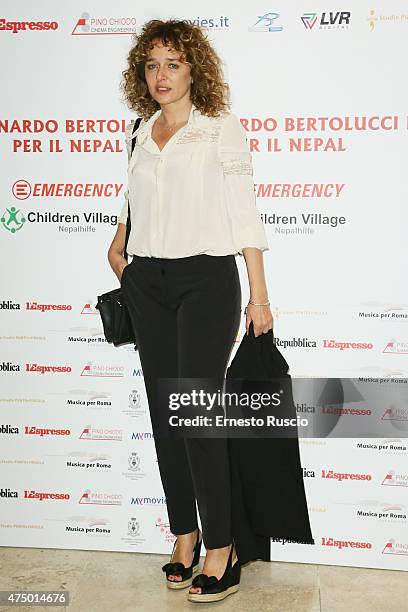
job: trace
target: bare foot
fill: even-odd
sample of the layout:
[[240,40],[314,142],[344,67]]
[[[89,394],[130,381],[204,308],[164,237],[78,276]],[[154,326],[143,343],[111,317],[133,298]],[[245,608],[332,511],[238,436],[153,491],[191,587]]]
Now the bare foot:
[[[210,549],[206,551],[206,556],[203,568],[201,573],[205,574],[208,576],[214,576],[219,580],[223,575],[225,571],[227,562],[232,544],[229,546],[217,549]],[[192,593],[201,593],[201,587],[190,587],[189,592]],[[232,565],[237,558],[235,547],[232,554]]]
[[[170,562],[174,563],[177,562],[183,563],[185,567],[191,566],[194,554],[194,549],[197,539],[197,529],[189,534],[178,535],[176,543]],[[172,581],[181,581],[183,577],[179,574],[174,575],[170,574],[167,578]],[[201,531],[199,534],[199,541],[201,537]]]

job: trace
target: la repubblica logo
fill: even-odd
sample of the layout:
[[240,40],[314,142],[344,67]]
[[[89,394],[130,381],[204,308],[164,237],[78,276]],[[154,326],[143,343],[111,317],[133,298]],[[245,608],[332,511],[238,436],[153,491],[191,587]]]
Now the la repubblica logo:
[[0,219],[1,226],[12,234],[14,234],[23,228],[26,222],[26,219],[20,209],[13,206],[9,207],[11,208],[6,208],[2,215]]

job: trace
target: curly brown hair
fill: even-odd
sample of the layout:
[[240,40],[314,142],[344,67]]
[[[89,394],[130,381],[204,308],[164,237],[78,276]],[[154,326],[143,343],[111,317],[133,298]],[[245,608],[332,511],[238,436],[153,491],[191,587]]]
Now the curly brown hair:
[[139,35],[134,34],[133,38],[135,42],[130,51],[127,58],[128,66],[122,73],[121,89],[124,93],[127,105],[146,121],[160,108],[160,104],[150,95],[145,77],[145,62],[154,41],[158,41],[180,53],[180,60],[190,65],[192,81],[190,94],[192,102],[199,111],[208,116],[218,116],[223,112],[229,110],[230,89],[228,84],[223,81],[223,72],[221,66],[221,61],[205,34],[198,25],[192,24],[188,21],[172,19],[165,21],[153,19],[145,23]]

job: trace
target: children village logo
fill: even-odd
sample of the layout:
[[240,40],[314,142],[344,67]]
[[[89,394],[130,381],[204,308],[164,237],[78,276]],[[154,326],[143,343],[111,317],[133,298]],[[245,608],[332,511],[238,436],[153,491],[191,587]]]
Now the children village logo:
[[0,219],[0,222],[3,228],[13,234],[21,230],[25,223],[26,223],[26,219],[20,209],[13,206],[9,207],[11,208],[6,208]]

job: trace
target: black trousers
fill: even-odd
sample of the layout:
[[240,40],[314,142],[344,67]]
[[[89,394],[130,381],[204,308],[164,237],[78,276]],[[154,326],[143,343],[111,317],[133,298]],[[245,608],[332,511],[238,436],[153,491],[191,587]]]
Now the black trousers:
[[[153,431],[154,433],[161,409],[168,410],[168,406],[160,406],[156,384],[159,377],[210,377],[223,383],[231,352],[239,329],[241,313],[241,289],[238,271],[234,255],[217,256],[201,255],[172,259],[134,256],[131,263],[124,270],[121,283],[125,300],[129,310],[141,361]],[[171,532],[175,535],[189,533],[197,528],[196,499],[200,516],[205,549],[228,546],[232,541],[231,508],[231,488],[228,440],[224,438],[158,438],[154,437],[160,475],[166,499]]]

